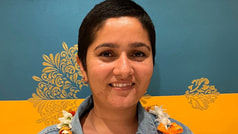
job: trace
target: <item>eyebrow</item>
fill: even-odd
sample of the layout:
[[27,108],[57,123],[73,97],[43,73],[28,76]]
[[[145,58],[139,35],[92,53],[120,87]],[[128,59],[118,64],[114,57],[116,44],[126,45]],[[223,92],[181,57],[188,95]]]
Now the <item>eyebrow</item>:
[[115,48],[119,48],[119,46],[115,44],[109,43],[106,43],[99,45],[93,50],[96,50],[103,47]]
[[[136,42],[129,45],[131,46],[129,47],[133,48],[144,47],[148,49],[150,52],[151,48],[149,46],[144,43],[140,42]],[[93,50],[96,50],[103,47],[115,48],[119,48],[119,45],[118,45],[111,43],[106,43],[99,45]]]
[[150,52],[151,48],[149,46],[144,43],[140,42],[136,42],[129,45],[134,48],[140,47],[144,47],[148,49]]

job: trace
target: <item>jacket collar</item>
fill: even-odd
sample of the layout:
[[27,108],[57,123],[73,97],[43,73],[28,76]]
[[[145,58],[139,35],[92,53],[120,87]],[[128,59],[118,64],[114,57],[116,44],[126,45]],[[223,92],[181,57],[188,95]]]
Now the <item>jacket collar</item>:
[[[136,134],[157,134],[157,130],[154,124],[154,120],[152,115],[145,111],[145,110],[142,106],[140,102],[139,101],[137,106],[138,124],[138,128]],[[72,130],[73,134],[83,134],[82,127],[80,123],[80,118],[87,113],[93,108],[93,99],[92,95],[88,97],[87,97],[80,105],[73,119],[72,120],[71,125],[72,123]]]

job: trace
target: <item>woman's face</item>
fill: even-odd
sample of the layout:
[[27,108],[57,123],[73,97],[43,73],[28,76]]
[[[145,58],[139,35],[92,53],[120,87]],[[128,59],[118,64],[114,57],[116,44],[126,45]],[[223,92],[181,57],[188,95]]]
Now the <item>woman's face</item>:
[[106,106],[116,108],[127,108],[133,106],[135,106],[140,99],[145,93],[150,82],[151,77],[153,72],[153,65],[152,52],[150,42],[147,31],[142,27],[142,25],[137,18],[131,17],[121,17],[117,18],[113,18],[107,19],[102,27],[97,31],[94,42],[90,46],[88,49],[86,61],[87,65],[87,72],[83,71],[84,75],[88,81],[93,95],[94,101],[94,105],[102,106]]

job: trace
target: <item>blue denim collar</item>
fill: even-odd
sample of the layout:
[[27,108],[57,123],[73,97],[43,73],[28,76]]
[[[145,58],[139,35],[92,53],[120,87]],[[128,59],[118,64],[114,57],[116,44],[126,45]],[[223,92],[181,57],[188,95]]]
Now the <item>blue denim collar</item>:
[[138,128],[136,134],[155,134],[159,133],[157,131],[157,129],[154,123],[155,117],[147,112],[142,106],[140,102],[138,102],[137,110],[138,114]]
[[81,117],[92,109],[93,105],[93,100],[92,95],[88,97],[80,104],[80,105],[75,115],[72,120],[71,124],[72,126],[72,130],[73,134],[83,134],[82,125],[81,127],[80,119]]
[[[144,110],[144,109],[140,103],[139,101],[137,108],[138,118],[138,128],[136,134],[156,134],[158,133],[155,125],[154,122],[153,116]],[[78,109],[73,119],[72,120],[72,130],[73,134],[83,134],[82,127],[80,123],[80,118],[88,112],[93,108],[93,99],[92,95],[88,97],[81,103],[81,104]]]

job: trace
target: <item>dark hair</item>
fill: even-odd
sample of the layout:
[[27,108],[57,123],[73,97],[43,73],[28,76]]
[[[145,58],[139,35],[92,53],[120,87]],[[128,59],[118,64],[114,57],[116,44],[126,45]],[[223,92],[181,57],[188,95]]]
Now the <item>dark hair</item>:
[[78,42],[78,56],[82,63],[84,69],[87,71],[86,61],[86,57],[88,48],[92,43],[94,41],[96,32],[102,27],[104,23],[107,19],[112,18],[124,16],[136,17],[141,23],[143,27],[147,30],[152,48],[153,62],[154,64],[155,54],[155,33],[154,26],[149,16],[144,10],[143,8],[134,2],[130,0],[106,0],[96,5],[87,15],[84,19],[79,29]]

